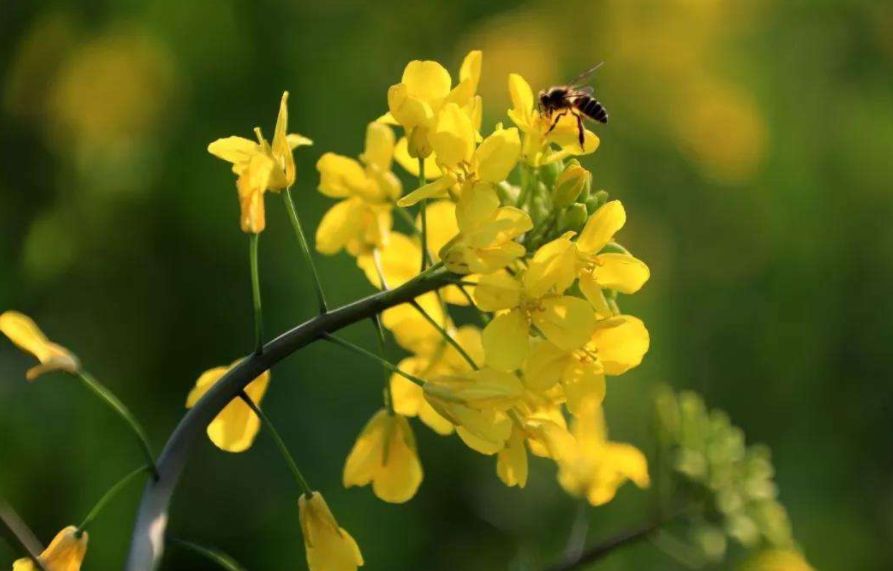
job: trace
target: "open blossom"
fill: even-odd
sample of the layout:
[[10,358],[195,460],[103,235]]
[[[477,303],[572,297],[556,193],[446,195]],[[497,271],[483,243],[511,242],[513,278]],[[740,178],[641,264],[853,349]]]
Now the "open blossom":
[[557,458],[559,469],[558,481],[566,491],[573,495],[585,497],[591,505],[597,506],[610,502],[614,497],[618,488],[627,481],[632,481],[641,489],[650,485],[646,458],[640,450],[629,444],[610,442],[607,438],[607,431],[602,410],[595,399],[590,399],[581,404],[579,413],[572,422],[571,432],[574,438],[564,449],[559,451]]
[[231,163],[233,172],[238,176],[237,187],[241,211],[240,221],[242,230],[247,233],[261,233],[265,227],[265,214],[263,195],[267,190],[278,192],[293,185],[296,177],[296,170],[292,150],[300,146],[313,144],[311,140],[300,135],[287,133],[288,112],[287,107],[288,92],[283,92],[272,143],[267,142],[259,128],[255,128],[257,142],[238,136],[232,136],[215,140],[208,147],[208,151],[215,156]]
[[[577,118],[573,113],[568,113],[560,118],[543,114],[537,107],[532,90],[524,78],[517,74],[510,74],[508,84],[513,107],[508,112],[509,117],[524,134],[521,155],[523,160],[530,165],[539,166],[572,156],[592,154],[599,147],[599,138],[588,129],[584,130],[583,146],[580,145]],[[553,149],[553,145],[558,147],[558,151]]]
[[392,225],[391,209],[403,190],[400,181],[391,171],[394,148],[394,135],[391,128],[381,123],[372,123],[367,126],[365,148],[359,161],[330,152],[323,155],[317,163],[320,179],[319,190],[327,196],[341,200],[324,215],[317,230],[316,237],[316,249],[323,254],[333,254],[345,248],[352,256],[358,256],[387,243]]
[[430,138],[443,108],[447,105],[455,105],[469,120],[476,131],[480,128],[482,109],[481,99],[476,93],[481,71],[482,55],[480,51],[470,51],[464,59],[460,69],[458,84],[454,87],[449,73],[439,62],[415,60],[406,65],[400,83],[390,86],[387,96],[389,111],[384,121],[400,124],[406,133],[408,155],[414,158],[429,157],[433,149]]
[[65,348],[49,340],[39,328],[34,321],[24,314],[14,311],[5,311],[0,316],[0,331],[22,350],[33,355],[40,364],[28,370],[25,377],[31,381],[46,373],[57,371],[76,373],[80,370],[80,364],[75,355]]
[[513,370],[519,368],[527,356],[529,348],[529,337],[533,327],[549,341],[566,352],[578,349],[589,339],[596,327],[596,316],[590,305],[584,299],[562,294],[570,284],[561,284],[565,287],[547,287],[539,275],[528,270],[520,276],[513,276],[504,271],[482,276],[475,290],[475,300],[479,308],[486,311],[501,311],[484,329],[483,342],[488,364],[501,370]]
[[343,474],[344,487],[372,485],[373,491],[378,498],[391,503],[404,503],[414,496],[423,478],[422,467],[417,454],[415,439],[411,428],[405,417],[382,409],[377,412],[363,429],[347,458]]
[[[49,545],[39,556],[41,564],[48,571],[79,571],[86,553],[89,536],[87,532],[79,532],[75,526],[67,526],[58,533]],[[39,567],[29,558],[22,558],[13,562],[13,571],[38,571]]]
[[[208,425],[206,431],[209,438],[215,446],[225,451],[235,453],[243,452],[251,447],[260,429],[261,421],[248,405],[239,398],[234,398]],[[187,398],[186,407],[191,409],[237,362],[228,367],[215,367],[202,373]],[[265,371],[246,386],[244,390],[258,408],[268,387],[270,376],[270,371]]]
[[349,533],[339,526],[321,493],[314,491],[299,498],[299,509],[300,523],[305,545],[308,566],[310,571],[354,571],[365,563],[357,543]]

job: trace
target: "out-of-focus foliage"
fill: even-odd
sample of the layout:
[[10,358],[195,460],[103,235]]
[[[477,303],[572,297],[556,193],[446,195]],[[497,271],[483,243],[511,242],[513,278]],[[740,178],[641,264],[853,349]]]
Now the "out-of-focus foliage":
[[[453,70],[470,47],[486,52],[484,126],[506,121],[506,74],[521,73],[535,89],[564,81],[599,60],[607,61],[595,80],[598,96],[612,114],[597,154],[580,162],[594,173],[592,190],[607,188],[636,214],[624,231],[625,242],[650,262],[652,281],[623,308],[647,319],[652,337],[649,359],[613,386],[606,412],[612,431],[639,445],[649,440],[648,384],[659,380],[697,389],[758,441],[771,446],[781,497],[797,525],[797,542],[818,569],[881,569],[893,566],[890,411],[893,401],[889,352],[893,246],[890,147],[893,142],[893,7],[883,2],[828,0],[813,3],[572,0],[566,2],[314,3],[161,0],[153,3],[10,0],[0,22],[0,308],[16,307],[33,316],[51,339],[64,339],[143,419],[157,448],[183,412],[183,396],[203,370],[250,350],[252,339],[247,259],[231,175],[204,151],[209,139],[261,121],[267,126],[281,91],[291,91],[291,126],[316,141],[315,151],[299,154],[296,199],[312,234],[329,201],[319,195],[313,166],[323,149],[357,157],[363,129],[387,105],[383,95],[409,58],[437,58]],[[314,347],[280,366],[265,402],[302,464],[313,465],[339,522],[363,544],[365,558],[391,568],[494,569],[512,552],[519,566],[534,566],[563,546],[575,508],[555,484],[553,467],[533,461],[526,491],[503,489],[486,458],[470,456],[453,441],[418,432],[427,478],[414,503],[398,507],[382,505],[362,490],[338,490],[343,458],[380,395],[367,363],[325,347]],[[28,386],[21,378],[27,359],[8,348],[0,351],[0,434],[0,491],[45,540],[83,514],[111,483],[140,461],[129,434],[79,387],[58,376]],[[233,459],[207,444],[199,447],[173,504],[174,533],[213,544],[260,568],[298,567],[302,561],[291,481],[270,442],[260,437],[253,452]],[[261,263],[269,332],[283,331],[314,312],[314,294],[282,211],[270,214]],[[137,489],[129,490],[94,524],[88,568],[109,569],[122,560]],[[621,490],[616,500],[591,516],[591,537],[604,537],[638,521],[650,502],[643,493]],[[333,304],[372,292],[345,257],[322,260],[321,273]],[[602,570],[674,566],[648,543],[603,561]],[[204,569],[190,554],[171,549],[168,567]],[[371,348],[375,342],[371,328],[358,327],[347,335]],[[0,561],[18,556],[0,542]]]

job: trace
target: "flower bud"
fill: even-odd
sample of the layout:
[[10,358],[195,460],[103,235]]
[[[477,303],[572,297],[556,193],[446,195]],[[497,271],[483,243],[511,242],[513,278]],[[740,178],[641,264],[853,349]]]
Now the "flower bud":
[[416,158],[426,158],[432,153],[433,149],[429,139],[429,128],[419,126],[412,129],[408,136],[408,152],[411,157]]
[[603,190],[599,190],[591,195],[585,202],[586,208],[589,214],[592,214],[608,201],[609,194]]
[[530,211],[529,213],[535,225],[538,225],[545,221],[549,214],[550,210],[546,197],[540,194],[537,194],[532,198],[530,206]]
[[561,233],[571,231],[578,232],[583,228],[588,216],[587,207],[581,204],[573,204],[562,212],[559,218],[559,228]]
[[576,161],[572,161],[556,180],[553,200],[556,206],[563,207],[573,204],[582,193],[588,190],[591,183],[591,173],[585,169]]
[[549,187],[553,187],[562,170],[562,161],[554,161],[539,167],[539,179]]

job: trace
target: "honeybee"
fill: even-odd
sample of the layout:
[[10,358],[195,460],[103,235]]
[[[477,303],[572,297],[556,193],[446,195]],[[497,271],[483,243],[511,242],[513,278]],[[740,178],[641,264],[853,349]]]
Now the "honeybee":
[[542,113],[551,120],[554,114],[554,119],[547,133],[551,132],[557,125],[559,120],[569,113],[575,117],[577,122],[579,142],[582,149],[584,144],[584,133],[583,116],[602,123],[608,123],[608,114],[605,108],[593,95],[593,87],[589,85],[583,85],[604,63],[600,63],[582,73],[568,84],[556,86],[540,91],[538,97],[538,104]]

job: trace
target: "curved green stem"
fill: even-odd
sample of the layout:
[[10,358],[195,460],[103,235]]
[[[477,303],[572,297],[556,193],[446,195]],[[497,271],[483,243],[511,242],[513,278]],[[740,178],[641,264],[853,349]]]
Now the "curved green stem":
[[122,478],[111,487],[105,493],[94,506],[77,528],[77,534],[81,535],[110,501],[134,479],[145,472],[151,472],[151,466],[145,465],[129,473]]
[[254,314],[255,344],[255,354],[262,354],[263,346],[263,319],[260,288],[258,252],[259,234],[250,234],[250,262],[252,293],[252,298]]
[[149,441],[141,425],[126,406],[107,388],[86,371],[79,371],[76,375],[88,388],[122,418],[127,423],[138,439],[145,457],[154,479],[156,480],[160,477],[158,472]]
[[230,556],[216,549],[200,545],[192,542],[171,537],[167,537],[167,541],[172,544],[181,547],[198,555],[212,562],[229,571],[245,571],[245,568],[240,565]]
[[320,278],[311,254],[310,249],[289,189],[282,191],[283,198],[289,217],[303,254],[310,269],[313,278],[318,305],[320,313],[326,313],[328,309]]
[[238,395],[247,405],[260,419],[273,438],[282,456],[289,468],[297,484],[306,494],[312,494],[313,492],[307,481],[298,467],[286,444],[270,419],[256,404],[247,393],[242,390]]
[[456,349],[463,358],[474,370],[478,370],[479,366],[460,344],[451,336],[447,330],[425,311],[417,301],[413,300],[409,303],[424,317],[424,319],[439,332],[446,342]]

